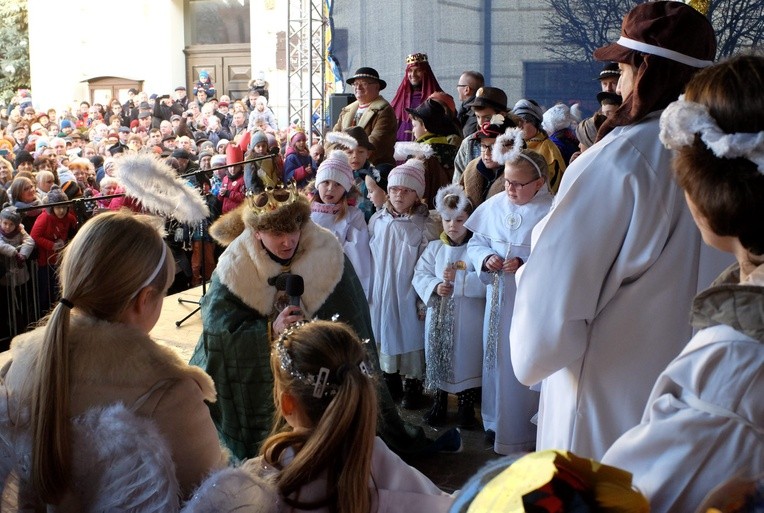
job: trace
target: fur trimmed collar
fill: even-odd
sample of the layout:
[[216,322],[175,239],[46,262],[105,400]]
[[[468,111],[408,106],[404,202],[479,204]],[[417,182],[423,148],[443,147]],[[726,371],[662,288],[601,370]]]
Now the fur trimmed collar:
[[[104,321],[80,314],[72,313],[68,335],[70,343],[70,379],[73,384],[92,386],[107,384],[111,386],[140,387],[148,383],[148,387],[161,380],[191,378],[198,384],[206,401],[216,402],[216,394],[214,384],[210,376],[198,367],[190,366],[177,355],[173,349],[160,345],[140,330],[123,324]],[[19,371],[27,376],[17,376],[25,381],[20,387],[31,391],[31,382],[27,379],[36,365],[37,356],[42,349],[45,326],[14,338],[12,348],[13,366],[19,365]]]
[[[239,299],[262,315],[266,316],[271,315],[277,291],[275,287],[268,284],[268,279],[276,276],[282,272],[282,266],[270,258],[256,237],[253,230],[247,226],[241,234],[235,239],[221,256],[215,271],[220,281]],[[290,266],[291,272],[302,276],[306,283],[305,291],[301,298],[303,311],[306,318],[310,318],[323,304],[341,279],[344,269],[344,257],[341,245],[333,234],[310,221],[302,229],[298,248]]]

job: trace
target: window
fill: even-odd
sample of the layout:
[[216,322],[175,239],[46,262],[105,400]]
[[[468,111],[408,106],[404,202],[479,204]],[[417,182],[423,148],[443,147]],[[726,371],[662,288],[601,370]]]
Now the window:
[[220,44],[250,44],[250,4],[249,0],[187,0],[186,9],[186,46]]

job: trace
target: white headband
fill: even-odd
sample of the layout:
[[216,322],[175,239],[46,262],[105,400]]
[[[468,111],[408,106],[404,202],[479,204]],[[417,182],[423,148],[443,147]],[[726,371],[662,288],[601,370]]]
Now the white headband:
[[160,259],[155,268],[146,280],[140,285],[136,291],[131,297],[130,299],[134,298],[140,291],[151,283],[152,283],[162,268],[165,264],[165,260],[167,255],[167,244],[162,241],[162,255]]
[[542,178],[543,176],[541,171],[539,167],[535,161],[525,154],[521,152],[517,154],[517,156],[526,160],[534,167],[538,175],[538,178]]
[[669,59],[692,67],[703,68],[711,66],[714,62],[707,60],[703,60],[695,58],[679,52],[646,43],[621,36],[615,44],[637,51],[655,55]]
[[679,100],[672,103],[664,110],[660,120],[660,140],[668,149],[676,149],[690,145],[694,142],[694,137],[697,133],[703,142],[713,153],[717,158],[744,158],[756,164],[759,172],[764,174],[764,131],[756,133],[726,133],[721,130],[705,106],[697,103],[684,100],[684,95],[680,95]]

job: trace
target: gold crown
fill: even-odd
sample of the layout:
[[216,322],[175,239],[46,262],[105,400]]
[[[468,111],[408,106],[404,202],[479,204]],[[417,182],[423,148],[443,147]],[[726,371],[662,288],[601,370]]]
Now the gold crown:
[[412,64],[424,62],[428,62],[428,59],[427,54],[423,53],[413,53],[415,54],[408,55],[406,59],[406,64]]
[[284,206],[294,203],[297,199],[299,195],[295,181],[291,181],[285,185],[281,184],[274,187],[267,187],[263,192],[257,193],[247,192],[247,199],[250,209],[255,212],[258,216],[272,212]]

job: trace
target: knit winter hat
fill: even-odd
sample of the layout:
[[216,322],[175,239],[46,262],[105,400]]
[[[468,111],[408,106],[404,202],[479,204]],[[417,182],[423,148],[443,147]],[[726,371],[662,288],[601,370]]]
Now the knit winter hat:
[[351,188],[354,182],[353,175],[353,171],[349,163],[347,155],[342,150],[332,150],[329,155],[321,164],[318,169],[315,182],[316,186],[325,181],[330,180],[337,182],[347,193]]
[[82,192],[79,187],[76,181],[70,180],[62,183],[61,189],[65,194],[67,198],[63,201],[70,199],[82,196]]
[[213,167],[218,167],[226,164],[226,156],[221,154],[216,154],[218,155],[213,155],[210,162],[210,166]]
[[540,123],[543,121],[543,112],[540,106],[534,102],[526,99],[521,99],[513,106],[512,112],[516,115],[521,117],[530,116],[536,119]]
[[577,122],[571,113],[571,109],[566,105],[558,103],[546,111],[543,115],[542,127],[547,133],[551,134],[561,130],[575,126]]
[[[46,203],[50,204],[69,201],[70,199],[64,191],[56,185],[54,185],[47,194],[46,199]],[[53,214],[52,207],[48,207],[47,210],[49,214]],[[72,182],[66,182],[69,183],[74,183]]]
[[268,138],[264,132],[257,130],[252,136],[249,145],[250,152],[257,144],[262,143],[268,143]]
[[408,160],[404,163],[394,168],[390,173],[388,179],[388,189],[395,186],[410,188],[416,191],[418,197],[422,198],[425,188],[425,174],[424,163],[418,159],[413,158]]
[[22,217],[15,206],[7,206],[0,211],[0,219],[8,220],[15,225],[19,225],[22,221]]
[[34,157],[28,151],[22,150],[16,154],[15,164],[14,168],[18,168],[20,164],[25,162],[34,163]]

